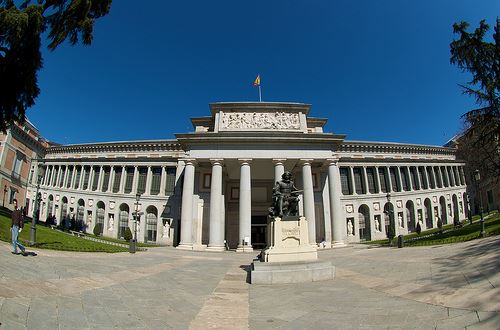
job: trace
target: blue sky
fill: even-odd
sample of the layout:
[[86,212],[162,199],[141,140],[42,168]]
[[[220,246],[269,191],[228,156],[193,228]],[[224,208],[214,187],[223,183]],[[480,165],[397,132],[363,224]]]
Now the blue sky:
[[251,85],[257,73],[261,73],[263,101],[303,102],[312,104],[311,116],[329,118],[325,131],[348,135],[346,139],[442,145],[462,127],[460,116],[475,106],[472,99],[462,94],[457,84],[466,82],[471,78],[449,63],[449,43],[453,40],[452,24],[465,19],[475,28],[483,18],[491,25],[500,13],[500,0],[472,1],[456,0],[388,1],[295,1],[291,0],[267,1],[146,1],[117,0],[113,2],[110,14],[96,22],[93,44],[89,47],[63,45],[54,52],[43,49],[44,66],[39,75],[40,95],[35,106],[28,110],[28,117],[47,139],[64,144],[132,140],[169,139],[176,133],[192,131],[189,118],[209,115],[208,104],[212,102],[241,101],[258,101],[258,90]]

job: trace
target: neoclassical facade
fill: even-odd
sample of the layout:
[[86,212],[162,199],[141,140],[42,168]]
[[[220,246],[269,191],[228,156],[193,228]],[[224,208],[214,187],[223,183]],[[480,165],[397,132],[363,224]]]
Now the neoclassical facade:
[[[67,216],[74,216],[85,224],[90,233],[97,222],[102,224],[103,235],[118,238],[122,237],[126,227],[133,228],[132,214],[137,208],[142,215],[137,227],[138,241],[173,245],[185,249],[223,250],[228,247],[237,251],[250,251],[265,247],[268,209],[272,202],[272,188],[285,170],[293,173],[296,186],[303,190],[300,197],[300,211],[308,220],[310,241],[329,247],[358,241],[384,238],[391,222],[397,234],[414,231],[419,221],[423,229],[437,226],[438,217],[445,223],[465,219],[467,212],[466,187],[462,161],[457,160],[453,148],[393,143],[350,141],[343,135],[323,132],[327,119],[309,117],[310,105],[298,103],[210,103],[210,116],[192,119],[193,133],[177,134],[173,140],[117,142],[55,146],[47,148],[44,158],[33,162],[27,193],[32,213],[39,177],[41,197],[41,220],[53,213],[58,221]],[[141,199],[136,206],[137,193]]]

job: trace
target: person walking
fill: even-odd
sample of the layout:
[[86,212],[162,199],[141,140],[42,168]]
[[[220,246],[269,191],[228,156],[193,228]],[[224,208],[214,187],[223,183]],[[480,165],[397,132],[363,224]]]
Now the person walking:
[[25,248],[22,244],[18,242],[18,235],[22,230],[24,226],[24,218],[22,213],[17,204],[17,199],[13,199],[14,209],[11,216],[12,220],[11,232],[12,236],[12,254],[18,254],[17,249],[19,247],[23,255],[25,255]]

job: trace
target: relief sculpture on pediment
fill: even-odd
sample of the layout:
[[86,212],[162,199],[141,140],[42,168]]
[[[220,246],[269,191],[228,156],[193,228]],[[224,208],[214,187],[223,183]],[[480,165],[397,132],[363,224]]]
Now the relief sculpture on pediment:
[[273,112],[274,113],[251,112],[239,112],[235,113],[223,113],[221,120],[221,129],[266,129],[289,130],[296,130],[300,129],[300,125],[299,114],[295,113]]

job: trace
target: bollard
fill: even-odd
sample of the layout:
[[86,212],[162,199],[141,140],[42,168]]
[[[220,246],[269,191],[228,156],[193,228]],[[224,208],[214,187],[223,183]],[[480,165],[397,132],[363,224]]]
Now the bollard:
[[398,248],[403,248],[404,246],[404,239],[403,235],[399,235],[398,238]]

